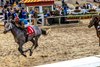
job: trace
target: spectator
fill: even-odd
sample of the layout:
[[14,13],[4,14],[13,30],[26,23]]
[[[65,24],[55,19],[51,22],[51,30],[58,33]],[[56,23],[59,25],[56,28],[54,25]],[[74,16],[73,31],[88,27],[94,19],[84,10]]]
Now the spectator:
[[38,8],[35,8],[34,11],[34,16],[33,14],[34,19],[34,23],[32,24],[37,25],[37,21],[39,10],[38,12]]
[[44,16],[45,20],[45,22],[46,25],[50,25],[48,22],[48,18],[46,18],[50,16],[50,11],[49,10],[45,10],[44,14],[45,12]]
[[52,5],[54,6],[54,10],[56,10],[56,4]]
[[22,10],[22,18],[27,19],[27,12],[23,7]]
[[34,10],[31,8],[29,13],[32,15],[34,14]]
[[[47,22],[48,20],[47,24],[48,24],[52,25],[54,22],[54,18],[48,18]],[[50,16],[55,16],[55,12],[54,11],[50,11]]]
[[68,15],[67,14],[68,7],[67,4],[64,4],[63,8],[64,10],[64,15]]
[[83,9],[86,9],[87,8],[85,3],[84,5],[83,3]]

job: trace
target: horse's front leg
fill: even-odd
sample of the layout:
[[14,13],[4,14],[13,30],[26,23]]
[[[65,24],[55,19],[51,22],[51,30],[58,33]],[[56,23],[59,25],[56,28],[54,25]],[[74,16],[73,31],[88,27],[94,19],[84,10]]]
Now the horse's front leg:
[[27,57],[24,53],[22,45],[24,44],[19,44],[18,50],[21,54],[22,55],[25,57]]
[[35,45],[34,49],[36,49],[38,46],[38,40],[40,36],[41,35],[35,37]]

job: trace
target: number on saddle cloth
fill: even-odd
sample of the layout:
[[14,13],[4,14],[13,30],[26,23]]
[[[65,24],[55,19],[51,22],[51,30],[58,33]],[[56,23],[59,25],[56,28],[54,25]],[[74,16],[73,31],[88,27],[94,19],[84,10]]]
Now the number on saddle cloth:
[[29,36],[34,35],[35,37],[35,32],[33,28],[31,27],[33,26],[28,26],[27,28],[27,32]]

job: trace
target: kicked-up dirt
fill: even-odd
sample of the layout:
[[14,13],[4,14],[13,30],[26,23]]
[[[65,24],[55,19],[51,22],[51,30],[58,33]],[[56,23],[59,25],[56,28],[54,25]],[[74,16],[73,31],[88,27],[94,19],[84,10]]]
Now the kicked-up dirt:
[[[52,28],[49,32],[47,36],[44,36],[42,35],[39,40],[39,47],[38,45],[37,49],[33,50],[33,55],[31,56],[29,56],[29,52],[26,53],[27,57],[23,57],[18,51],[17,49],[18,47],[17,43],[15,43],[14,39],[11,33],[10,32],[6,34],[1,33],[3,32],[3,28],[0,28],[0,67],[30,67],[34,66],[32,67],[39,65],[52,63],[61,61],[74,59],[79,58],[85,57],[89,56],[98,55],[100,54],[100,48],[98,44],[99,43],[98,41],[98,37],[97,39],[96,33],[94,28],[90,28],[90,30],[87,26],[87,24],[86,24],[82,26],[69,27],[59,28]],[[30,47],[31,47],[32,43],[30,42],[29,42],[25,44],[24,47],[26,49]]]

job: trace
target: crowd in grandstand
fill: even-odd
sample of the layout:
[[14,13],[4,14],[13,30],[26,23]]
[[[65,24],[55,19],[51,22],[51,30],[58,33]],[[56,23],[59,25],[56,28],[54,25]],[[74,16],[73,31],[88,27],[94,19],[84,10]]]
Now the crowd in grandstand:
[[[18,8],[14,7],[15,0],[10,0],[12,1],[6,1],[6,3],[4,4],[2,12],[4,16],[4,19],[7,20],[11,17],[9,16],[12,16],[13,20],[17,17],[21,19],[21,20],[24,19],[28,19],[29,18],[29,14],[31,14],[31,17],[34,18],[38,18],[39,11],[38,8],[33,8],[35,9],[31,8],[28,13],[27,10],[25,8],[20,5],[22,4],[17,2],[19,1],[16,1],[16,5],[17,7]],[[47,17],[52,16],[61,16],[64,15],[62,16],[70,14],[75,14],[75,12],[71,12],[71,10],[75,10],[73,11],[77,10],[75,11],[80,10],[81,10],[81,13],[87,13],[88,11],[88,9],[96,9],[100,8],[100,4],[99,6],[94,5],[90,3],[82,4],[84,5],[79,5],[79,4],[77,1],[76,4],[78,4],[78,7],[77,5],[74,9],[70,9],[70,7],[66,4],[68,3],[65,3],[61,5],[58,7],[57,6],[59,5],[54,4],[54,11],[52,11],[48,9],[43,10],[44,14],[45,22],[46,25],[50,25],[48,23]],[[25,23],[27,22],[29,21],[25,21]]]

